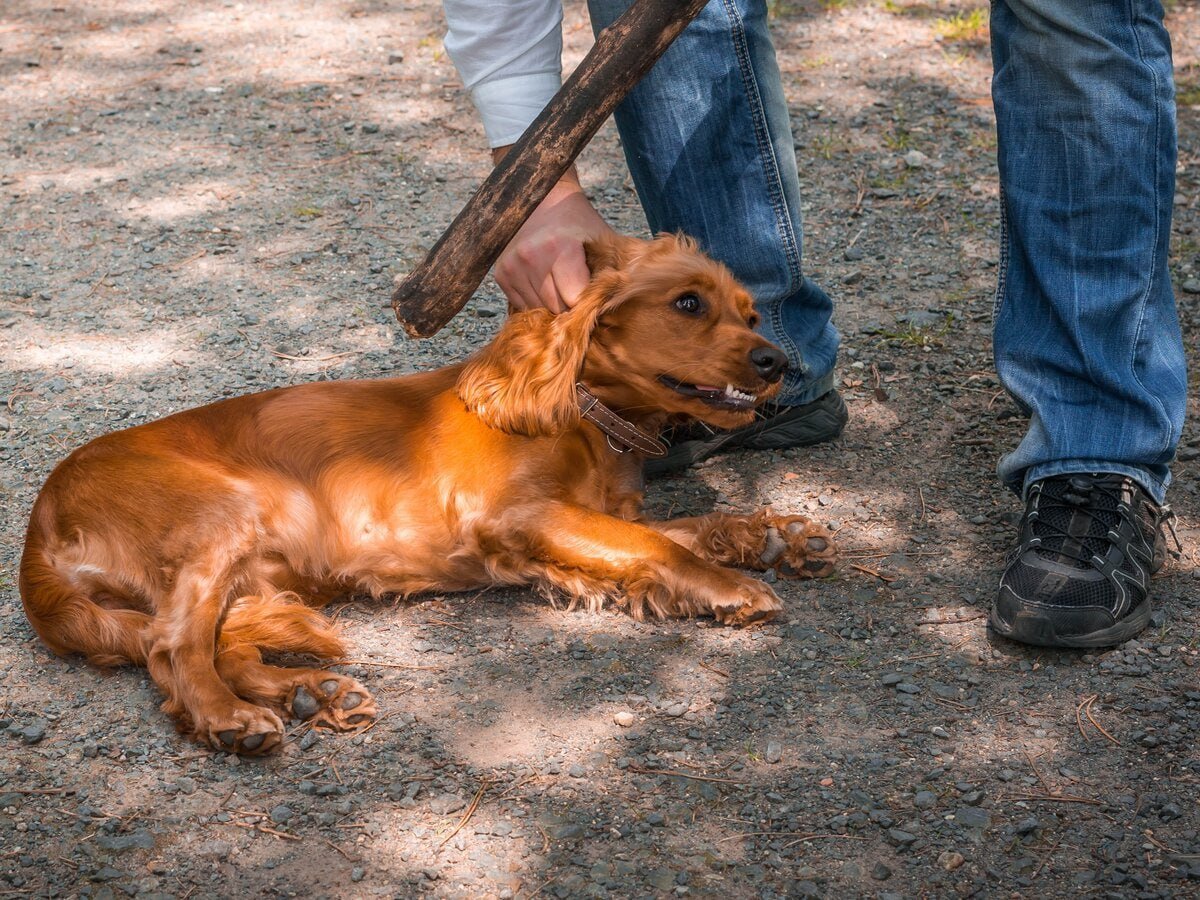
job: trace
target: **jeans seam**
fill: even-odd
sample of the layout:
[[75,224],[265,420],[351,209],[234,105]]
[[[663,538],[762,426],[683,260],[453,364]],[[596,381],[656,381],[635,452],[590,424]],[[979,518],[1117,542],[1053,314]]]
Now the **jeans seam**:
[[[1137,28],[1137,14],[1134,8],[1134,0],[1128,0],[1127,5],[1130,27],[1139,62],[1149,73],[1153,86],[1152,96],[1155,128],[1153,208],[1154,212],[1154,234],[1152,263],[1147,285],[1140,298],[1138,313],[1138,323],[1134,340],[1130,349],[1129,368],[1132,377],[1148,397],[1152,397],[1163,419],[1169,422],[1170,417],[1160,397],[1148,390],[1138,374],[1135,364],[1137,349],[1141,341],[1145,324],[1145,311],[1156,282],[1159,245],[1162,239],[1160,218],[1161,110],[1158,100],[1159,88],[1159,75],[1147,62]],[[1166,437],[1160,451],[1160,455],[1165,455],[1171,447],[1171,430],[1168,426]]]
[[1006,194],[1002,183],[999,187],[1000,222],[999,249],[999,254],[996,291],[993,304],[993,328],[998,320],[1004,303],[1010,257],[1009,240],[1009,231]]
[[[790,293],[797,291],[802,284],[802,273],[795,234],[788,217],[773,143],[765,123],[765,113],[745,38],[745,26],[735,3],[730,0],[722,0],[731,24],[730,34],[747,98],[750,115],[768,194],[775,217],[776,225],[787,261],[792,283]],[[789,358],[800,359],[799,349],[786,333],[780,303],[772,303],[769,310],[774,334],[778,340],[786,340],[788,346],[783,347]]]

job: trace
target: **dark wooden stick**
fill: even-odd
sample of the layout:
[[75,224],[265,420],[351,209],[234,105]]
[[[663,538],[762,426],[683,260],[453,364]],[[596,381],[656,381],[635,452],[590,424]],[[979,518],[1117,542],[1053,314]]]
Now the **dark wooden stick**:
[[392,307],[409,336],[426,337],[436,333],[463,307],[504,248],[626,94],[644,76],[688,23],[697,15],[707,0],[636,0],[626,12],[598,36],[595,45],[553,99],[489,175],[422,262],[392,294]]

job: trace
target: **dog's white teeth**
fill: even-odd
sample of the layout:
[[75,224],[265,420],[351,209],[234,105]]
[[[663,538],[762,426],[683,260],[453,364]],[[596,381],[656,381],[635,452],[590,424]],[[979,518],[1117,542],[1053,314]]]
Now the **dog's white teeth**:
[[731,383],[726,385],[725,393],[729,398],[745,401],[754,401],[754,395],[735,388]]

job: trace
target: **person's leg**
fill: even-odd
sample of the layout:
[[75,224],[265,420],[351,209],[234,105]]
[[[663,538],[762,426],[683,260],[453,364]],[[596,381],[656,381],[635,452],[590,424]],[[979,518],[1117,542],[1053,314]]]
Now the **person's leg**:
[[1175,119],[1170,46],[1158,2],[1078,0],[1004,0],[993,4],[992,35],[1003,222],[1002,267],[995,322],[995,362],[1004,385],[1031,414],[1030,429],[1016,451],[1004,457],[999,468],[1002,479],[1015,490],[1050,474],[1103,471],[1130,475],[1161,504],[1169,479],[1168,467],[1181,432],[1186,390],[1183,351],[1167,264],[1175,170]]
[[[839,337],[831,322],[832,302],[802,271],[799,182],[786,102],[768,28],[764,0],[712,0],[618,108],[615,116],[630,170],[652,232],[682,231],[696,238],[707,253],[728,265],[753,294],[763,320],[761,332],[785,351],[790,363],[779,402],[786,405],[805,404],[831,390]],[[615,20],[628,5],[628,0],[588,0],[593,27],[597,32]]]
[[[1172,458],[1180,435],[1185,405],[1186,371],[1167,262],[1175,167],[1175,118],[1170,44],[1160,4],[1146,0],[996,0],[991,19],[1002,210],[1001,270],[994,325],[997,374],[1013,397],[1030,415],[1029,430],[1016,450],[1002,457],[999,476],[1028,500],[1019,556],[1005,574],[992,623],[999,632],[1032,642],[1094,644],[1128,638],[1150,618],[1146,587]],[[1086,473],[1105,473],[1122,477],[1096,480]]]

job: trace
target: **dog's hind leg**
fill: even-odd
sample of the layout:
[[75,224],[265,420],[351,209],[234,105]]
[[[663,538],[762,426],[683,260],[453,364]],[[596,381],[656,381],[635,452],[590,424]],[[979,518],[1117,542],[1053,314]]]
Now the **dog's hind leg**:
[[838,557],[832,534],[823,525],[801,516],[779,516],[766,509],[750,515],[736,515],[721,513],[648,523],[651,527],[705,559],[724,565],[763,571],[772,568],[785,577],[805,578],[822,577],[832,573]]
[[215,663],[219,676],[241,699],[271,707],[282,715],[308,721],[317,726],[350,731],[376,718],[377,708],[369,691],[353,678],[329,671],[306,667],[280,667],[262,662],[261,650],[291,653],[304,653],[327,659],[342,656],[345,649],[332,622],[318,612],[303,605],[291,595],[281,594],[269,597],[244,597],[235,602],[223,626]]
[[217,749],[253,755],[275,750],[283,738],[283,723],[272,710],[244,701],[231,690],[217,672],[215,663],[218,631],[231,595],[230,560],[215,558],[196,560],[177,572],[170,594],[160,602],[152,629],[147,666],[152,677],[167,696],[162,708],[180,721],[180,727]]
[[35,513],[21,563],[19,581],[22,600],[31,625],[50,649],[62,655],[80,653],[96,666],[107,667],[146,663],[146,636],[153,617],[135,608],[114,608],[103,604],[103,597],[117,595],[106,582],[105,572],[82,550],[59,552],[58,557],[48,549],[45,531]]

